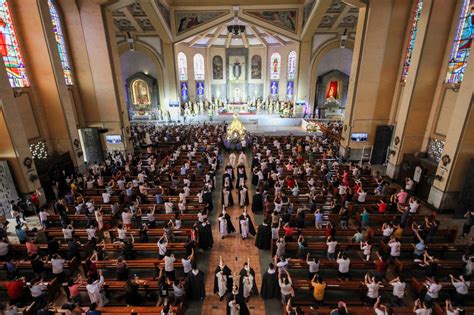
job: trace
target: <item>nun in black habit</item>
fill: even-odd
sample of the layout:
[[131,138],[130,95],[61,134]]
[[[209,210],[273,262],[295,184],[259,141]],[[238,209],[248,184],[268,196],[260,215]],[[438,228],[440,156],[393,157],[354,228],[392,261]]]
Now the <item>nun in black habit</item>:
[[278,298],[280,290],[279,289],[278,273],[276,272],[275,267],[273,263],[270,263],[269,266],[268,270],[264,273],[262,278],[261,295],[262,299],[267,299]]
[[214,293],[217,293],[221,301],[222,301],[226,294],[232,292],[233,282],[232,272],[231,272],[230,268],[226,266],[223,262],[222,257],[220,257],[220,262],[215,271],[214,276]]
[[[232,296],[231,300],[228,301],[227,306],[227,315],[236,315],[234,314],[243,315],[250,315],[250,312],[246,304],[245,299],[239,294],[237,294]],[[237,306],[238,312],[236,312],[236,304]],[[235,309],[233,311],[232,307],[233,308]]]
[[222,176],[223,176],[223,187],[228,187],[231,191],[233,188],[233,181],[232,170],[230,169],[226,169],[226,170]]
[[204,218],[202,223],[199,223],[197,227],[199,239],[199,244],[198,244],[200,248],[205,250],[213,247],[213,239],[211,226],[208,221],[207,218]]
[[254,195],[253,194],[252,205],[252,212],[255,213],[259,213],[263,212],[264,207],[263,200],[263,196],[259,189],[258,189]]
[[245,185],[247,178],[246,170],[244,165],[239,165],[237,168],[236,186],[238,187],[242,185]]
[[238,201],[240,206],[248,206],[249,202],[248,187],[245,185],[241,186],[239,186],[238,193]]
[[250,217],[247,213],[246,207],[244,207],[243,213],[238,217],[240,233],[243,240],[249,237],[250,235],[255,236],[256,234],[255,228],[252,221]]
[[188,274],[186,281],[186,293],[188,298],[194,300],[203,300],[206,295],[205,291],[204,274],[202,271],[198,270],[197,265],[193,262],[192,269]]
[[224,207],[226,207],[233,206],[234,204],[231,188],[230,190],[229,186],[224,186],[222,192],[222,196],[221,196]]
[[258,230],[256,236],[255,242],[255,246],[260,249],[264,250],[268,250],[271,246],[272,236],[271,226],[269,224],[267,219],[266,219],[259,225]]
[[259,179],[258,174],[259,170],[258,167],[254,167],[252,173],[252,184],[253,186],[257,186],[258,184]]

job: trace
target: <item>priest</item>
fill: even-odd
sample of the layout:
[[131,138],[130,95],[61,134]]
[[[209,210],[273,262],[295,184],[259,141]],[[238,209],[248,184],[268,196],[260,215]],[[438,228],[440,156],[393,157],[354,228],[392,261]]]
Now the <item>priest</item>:
[[223,261],[222,256],[220,256],[220,260],[219,264],[216,268],[214,275],[214,293],[217,293],[221,301],[224,299],[225,295],[232,291],[233,283],[233,279],[232,274],[230,268],[225,265]]
[[278,298],[279,294],[279,289],[278,274],[275,269],[274,263],[270,263],[268,269],[263,275],[261,289],[261,296],[263,300],[267,299]]
[[198,269],[196,263],[192,263],[192,270],[188,273],[186,281],[186,291],[187,297],[193,300],[203,300],[206,296],[205,292],[204,273]]
[[199,247],[204,250],[209,249],[213,247],[213,239],[211,226],[207,219],[207,217],[203,218],[203,222],[198,224],[197,226],[199,241]]
[[256,236],[255,242],[255,246],[260,249],[265,250],[266,250],[270,249],[271,245],[272,237],[272,233],[271,228],[267,219],[266,219],[259,225],[258,230]]
[[231,221],[231,217],[229,215],[226,211],[224,205],[222,211],[218,218],[219,227],[219,231],[222,239],[229,234],[230,234],[236,231]]
[[239,279],[239,295],[243,297],[247,302],[251,295],[258,295],[258,291],[255,278],[255,272],[250,266],[249,258],[246,263],[244,265],[239,274],[240,278]]

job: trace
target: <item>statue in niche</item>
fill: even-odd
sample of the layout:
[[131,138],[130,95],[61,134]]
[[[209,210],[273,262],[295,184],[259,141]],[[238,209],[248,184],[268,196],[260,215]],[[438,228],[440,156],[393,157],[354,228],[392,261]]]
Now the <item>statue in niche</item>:
[[242,67],[241,63],[237,60],[235,60],[232,70],[233,70],[233,74],[236,80],[239,80],[241,73],[241,67]]
[[132,104],[136,106],[145,107],[151,106],[151,102],[150,91],[148,83],[141,79],[137,79],[132,82],[131,86]]
[[338,80],[329,80],[326,87],[326,92],[325,99],[328,101],[333,101],[341,98],[340,88],[341,82]]
[[223,78],[223,60],[221,56],[214,56],[213,59],[213,79],[216,80],[222,80]]
[[259,55],[255,55],[252,57],[251,64],[251,79],[261,79],[261,72],[262,60],[260,56]]

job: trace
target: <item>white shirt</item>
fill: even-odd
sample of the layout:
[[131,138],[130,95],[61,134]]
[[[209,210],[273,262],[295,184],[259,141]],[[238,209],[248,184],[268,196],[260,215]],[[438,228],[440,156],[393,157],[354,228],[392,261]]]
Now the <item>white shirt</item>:
[[52,270],[53,274],[59,274],[63,272],[63,265],[65,261],[65,260],[60,258],[58,259],[51,259]]
[[405,287],[406,289],[406,283],[404,282],[394,282],[396,283],[392,283],[393,289],[393,295],[401,299],[404,297]]
[[65,239],[69,239],[73,238],[72,234],[74,230],[69,228],[63,228],[62,231]]
[[158,242],[157,244],[159,251],[159,255],[164,256],[166,254],[167,248],[167,242],[163,242],[163,243]]
[[184,273],[188,273],[189,272],[192,270],[192,265],[191,260],[183,258],[182,257],[181,261],[183,265]]
[[87,230],[86,228],[87,237],[88,235],[88,240],[90,240],[95,237],[96,229],[94,228],[88,228]]
[[432,313],[432,309],[428,309],[420,308],[415,311],[415,314],[420,315],[430,315]]
[[49,214],[48,212],[44,211],[40,211],[39,213],[40,221],[42,222],[47,221]]
[[349,272],[349,268],[351,261],[349,258],[345,259],[344,259],[341,258],[336,261],[339,265],[338,270],[340,273],[347,273]]
[[440,289],[441,291],[442,285],[434,283],[432,283],[428,288],[427,294],[432,298],[435,299],[437,299],[439,294]]
[[371,283],[367,285],[368,290],[367,295],[369,298],[373,298],[374,299],[378,297],[379,296],[378,292],[380,285],[379,283]]
[[102,304],[102,298],[100,293],[100,289],[102,285],[104,282],[104,277],[101,275],[99,280],[96,280],[94,283],[86,285],[86,287],[90,300],[91,303],[96,303],[100,305]]
[[176,260],[174,256],[165,256],[164,259],[165,266],[164,268],[166,272],[169,272],[174,271],[174,265],[173,265],[175,261]]
[[123,212],[122,215],[122,220],[123,224],[130,225],[131,223],[132,213],[128,212]]
[[309,272],[312,273],[317,273],[319,270],[320,262],[318,261],[317,263],[313,261],[308,261],[307,263],[309,267]]
[[338,243],[337,241],[329,241],[331,242],[327,242],[328,248],[328,253],[335,253],[336,248]]
[[396,257],[400,256],[400,251],[401,245],[399,241],[388,244],[390,248],[390,255]]
[[470,281],[465,281],[465,283],[459,282],[455,282],[454,285],[453,285],[456,290],[457,293],[463,295],[467,295],[469,291],[470,283]]
[[102,194],[103,202],[105,203],[109,203],[110,201],[110,199],[111,195],[109,193],[105,192],[103,193]]
[[4,256],[8,254],[9,248],[9,244],[5,242],[1,241],[3,242],[0,242],[0,256]]
[[367,194],[366,192],[360,192],[358,196],[358,202],[362,202],[361,203],[365,202]]

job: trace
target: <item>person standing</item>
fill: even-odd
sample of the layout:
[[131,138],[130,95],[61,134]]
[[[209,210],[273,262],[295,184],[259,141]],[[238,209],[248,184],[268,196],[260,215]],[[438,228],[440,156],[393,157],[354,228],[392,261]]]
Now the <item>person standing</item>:
[[315,274],[311,281],[311,284],[313,288],[313,297],[315,301],[313,306],[311,307],[312,309],[324,304],[324,299],[326,284],[321,277],[317,274]]
[[[281,297],[281,301],[283,305],[286,305],[289,299],[293,296],[294,296],[294,292],[292,286],[292,282],[291,277],[289,273],[286,269],[287,268],[283,268],[283,271],[279,269],[279,275],[278,273]],[[283,277],[283,272],[286,273],[286,277]]]
[[468,210],[464,215],[465,219],[466,218],[465,222],[463,226],[463,231],[461,235],[463,237],[467,237],[465,236],[469,235],[471,228],[474,223],[474,210]]
[[400,276],[391,280],[389,283],[393,288],[391,305],[393,306],[397,306],[401,307],[406,305],[405,304],[403,300],[406,286],[404,279]]

